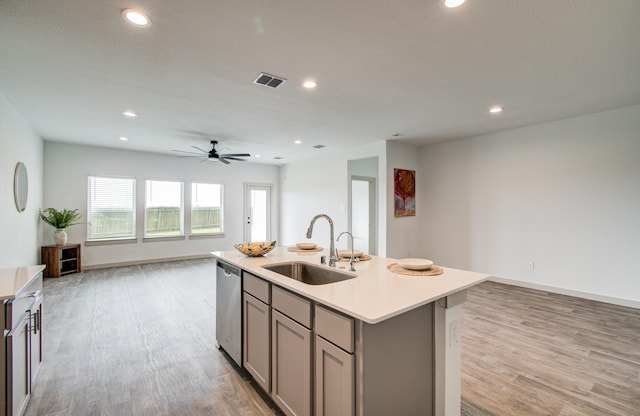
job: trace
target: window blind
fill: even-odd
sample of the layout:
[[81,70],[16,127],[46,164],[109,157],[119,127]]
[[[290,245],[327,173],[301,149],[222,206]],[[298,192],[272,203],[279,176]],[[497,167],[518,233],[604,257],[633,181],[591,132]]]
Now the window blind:
[[192,183],[192,188],[191,195],[192,199],[191,208],[191,234],[214,234],[223,232],[223,212],[222,208],[223,186],[220,184],[206,183]]
[[135,193],[136,183],[135,178],[122,178],[89,176],[88,181],[88,240],[132,238],[136,236],[136,208]]

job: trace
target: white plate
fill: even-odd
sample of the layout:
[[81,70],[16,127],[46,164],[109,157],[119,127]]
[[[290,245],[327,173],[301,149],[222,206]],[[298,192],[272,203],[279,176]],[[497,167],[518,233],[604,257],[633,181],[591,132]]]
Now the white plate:
[[298,249],[305,250],[312,250],[316,248],[317,247],[317,243],[303,242],[301,243],[297,243],[296,246]]
[[[340,250],[339,249],[338,254],[341,258],[350,258],[351,256],[351,250]],[[354,250],[353,252],[353,256],[356,257],[361,257],[363,254],[363,252],[359,250]]]
[[435,262],[427,259],[407,258],[405,259],[401,259],[398,263],[402,268],[410,270],[425,270],[431,268]]

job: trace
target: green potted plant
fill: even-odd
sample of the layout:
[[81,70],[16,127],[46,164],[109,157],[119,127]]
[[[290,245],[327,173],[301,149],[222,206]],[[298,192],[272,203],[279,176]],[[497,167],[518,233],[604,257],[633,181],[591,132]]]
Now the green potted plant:
[[82,216],[77,209],[70,210],[64,209],[60,211],[54,208],[48,208],[40,213],[41,220],[57,229],[54,233],[54,240],[57,246],[66,244],[67,238],[66,228],[79,223]]

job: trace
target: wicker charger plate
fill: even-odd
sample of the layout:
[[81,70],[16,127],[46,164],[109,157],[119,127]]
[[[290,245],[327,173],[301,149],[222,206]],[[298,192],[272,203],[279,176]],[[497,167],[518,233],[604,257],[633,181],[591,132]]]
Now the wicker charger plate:
[[[358,257],[354,257],[354,261],[356,262],[365,261],[371,260],[372,257],[368,255],[364,254],[364,255]],[[340,262],[348,262],[350,261],[350,257],[342,257],[337,260]]]
[[301,252],[305,253],[319,252],[325,250],[321,247],[319,247],[319,246],[313,249],[300,249],[294,246],[290,247],[288,247],[288,251],[293,252]]
[[387,269],[392,272],[398,274],[413,276],[430,276],[439,275],[444,272],[442,268],[434,265],[430,268],[426,270],[410,270],[402,268],[398,263],[392,263],[387,266]]

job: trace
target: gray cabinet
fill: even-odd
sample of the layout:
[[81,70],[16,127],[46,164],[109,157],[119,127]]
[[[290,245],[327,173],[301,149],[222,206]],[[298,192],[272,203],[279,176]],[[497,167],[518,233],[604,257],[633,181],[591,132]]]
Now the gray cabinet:
[[311,330],[284,315],[276,310],[272,310],[272,398],[285,414],[292,416],[304,416],[312,414],[311,401]]
[[243,341],[242,350],[244,359],[243,366],[267,394],[271,392],[271,317],[270,284],[246,272],[242,274],[244,290],[243,297],[243,334]]
[[350,354],[324,339],[316,334],[315,341],[315,416],[350,416],[355,414],[354,397],[355,378],[354,373],[354,355]]
[[355,414],[355,369],[354,346],[354,319],[340,314],[316,304],[315,311],[315,373],[314,392],[315,416],[351,416]]
[[268,393],[271,391],[270,366],[270,306],[249,294],[245,291],[243,304],[244,312],[244,343],[243,347],[244,357],[244,367],[253,377],[256,382]]
[[308,300],[276,286],[272,286],[272,389],[271,396],[284,413],[290,416],[304,416],[313,414],[312,405],[312,358],[312,331],[311,302]]
[[349,416],[357,415],[382,416],[393,414],[430,416],[459,414],[459,370],[460,342],[451,342],[459,329],[461,306],[466,297],[463,290],[372,324],[299,295],[291,288],[286,289],[243,270],[243,366],[286,415]]
[[270,287],[269,283],[246,272],[243,273],[243,366],[267,394],[271,392],[271,326]]

